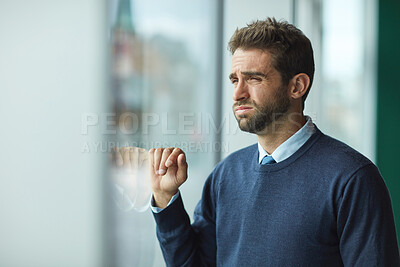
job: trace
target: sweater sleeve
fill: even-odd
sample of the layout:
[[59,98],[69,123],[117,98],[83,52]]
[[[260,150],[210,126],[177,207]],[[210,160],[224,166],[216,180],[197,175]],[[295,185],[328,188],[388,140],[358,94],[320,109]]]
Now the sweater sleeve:
[[344,187],[338,208],[337,226],[339,240],[340,250],[344,266],[400,266],[399,259],[399,254],[391,202],[387,188],[376,166],[372,164],[368,164],[356,172],[350,179]]
[[215,192],[212,185],[212,176],[210,175],[205,184],[203,190],[202,197],[195,209],[194,216],[194,221],[191,226],[189,217],[184,208],[181,195],[170,205],[159,213],[153,213],[157,226],[157,235],[165,261],[168,266],[216,266],[216,240],[215,217]]

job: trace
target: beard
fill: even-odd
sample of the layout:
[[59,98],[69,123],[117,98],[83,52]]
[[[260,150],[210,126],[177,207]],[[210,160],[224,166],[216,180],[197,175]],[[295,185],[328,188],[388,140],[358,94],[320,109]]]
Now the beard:
[[254,110],[255,114],[251,115],[241,115],[237,116],[234,114],[237,121],[240,129],[247,132],[257,134],[263,132],[267,127],[287,113],[290,107],[290,100],[286,93],[286,88],[279,88],[274,98],[270,103],[266,103],[262,105],[258,105],[252,100],[248,99],[234,103],[233,110],[238,106],[243,105],[251,106]]

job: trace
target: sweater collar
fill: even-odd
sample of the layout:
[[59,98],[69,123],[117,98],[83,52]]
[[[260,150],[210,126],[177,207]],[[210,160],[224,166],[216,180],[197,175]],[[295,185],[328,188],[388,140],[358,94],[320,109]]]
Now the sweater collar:
[[252,147],[254,147],[254,154],[253,159],[249,162],[252,162],[249,164],[253,165],[254,170],[258,171],[259,172],[265,172],[265,171],[269,172],[278,171],[288,166],[294,162],[295,162],[305,153],[311,148],[320,137],[324,135],[318,128],[314,123],[315,131],[313,135],[296,151],[294,153],[284,160],[273,164],[268,164],[262,165],[258,163],[258,159],[259,153],[256,144]]
[[[278,163],[288,158],[296,152],[301,146],[305,144],[308,139],[314,134],[316,130],[311,118],[312,117],[306,116],[306,121],[305,125],[301,128],[289,138],[275,149],[275,150],[271,155],[277,163]],[[258,153],[259,151],[258,163],[261,164],[261,162],[264,157],[269,155],[258,142]]]

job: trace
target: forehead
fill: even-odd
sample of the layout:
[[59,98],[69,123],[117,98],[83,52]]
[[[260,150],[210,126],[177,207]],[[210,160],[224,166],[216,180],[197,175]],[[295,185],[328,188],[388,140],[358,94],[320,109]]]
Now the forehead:
[[266,51],[258,49],[248,49],[250,50],[237,49],[234,53],[232,59],[232,73],[247,71],[258,71],[267,72],[272,69],[272,57],[270,53]]

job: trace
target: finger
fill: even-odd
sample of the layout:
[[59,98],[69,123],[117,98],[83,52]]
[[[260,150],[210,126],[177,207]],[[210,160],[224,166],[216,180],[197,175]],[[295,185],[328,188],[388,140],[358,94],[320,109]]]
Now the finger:
[[130,150],[130,157],[132,168],[132,169],[137,170],[142,167],[143,163],[148,160],[149,154],[147,150],[142,148],[136,147],[131,147]]
[[158,175],[162,175],[166,174],[167,170],[167,166],[166,168],[165,163],[168,158],[172,152],[173,150],[173,148],[168,148],[164,149],[160,163]]
[[177,160],[179,155],[183,153],[184,155],[184,152],[179,148],[175,148],[171,154],[169,156],[165,164],[166,167],[169,167],[175,164],[177,164]]
[[129,150],[130,162],[132,170],[136,170],[138,169],[139,153],[136,147],[130,147]]
[[181,153],[178,157],[177,161],[178,163],[178,167],[177,174],[176,176],[180,183],[184,183],[187,178],[187,173],[188,165],[186,161],[186,155],[183,153]]
[[157,148],[154,155],[154,168],[157,175],[158,173],[160,164],[162,156],[162,153],[164,149],[162,148]]
[[147,162],[149,158],[149,154],[147,150],[142,148],[138,148],[138,167],[141,168],[145,162]]
[[144,157],[146,159],[148,159],[148,151],[146,149],[142,148],[138,148],[139,151],[143,158]]
[[108,152],[109,163],[110,161],[111,165],[113,165],[115,161],[115,152],[113,147],[111,147],[111,150],[109,154]]
[[130,168],[131,166],[130,159],[129,148],[125,147],[124,146],[122,155],[123,159],[123,167],[126,168]]
[[150,148],[148,155],[149,153],[150,167],[152,172],[155,173],[154,158],[155,154],[155,150],[153,147],[151,150]]
[[114,153],[115,155],[115,162],[116,166],[120,167],[121,166],[123,165],[123,159],[121,153],[121,151],[119,147],[115,147]]

